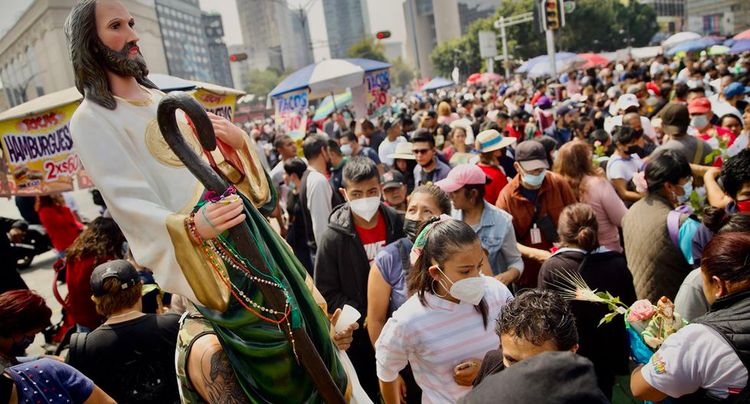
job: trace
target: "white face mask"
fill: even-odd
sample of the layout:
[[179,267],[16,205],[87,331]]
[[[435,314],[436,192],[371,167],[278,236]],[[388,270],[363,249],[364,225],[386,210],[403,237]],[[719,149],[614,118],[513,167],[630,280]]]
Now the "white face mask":
[[370,221],[377,212],[380,205],[380,196],[373,196],[375,197],[370,197],[353,200],[349,201],[350,207],[354,214],[367,221]]
[[480,303],[485,293],[485,282],[482,276],[468,278],[462,279],[456,282],[451,281],[439,267],[436,267],[440,272],[452,285],[449,289],[442,280],[438,280],[444,288],[449,290],[450,295],[457,299],[461,302],[470,304],[475,306]]

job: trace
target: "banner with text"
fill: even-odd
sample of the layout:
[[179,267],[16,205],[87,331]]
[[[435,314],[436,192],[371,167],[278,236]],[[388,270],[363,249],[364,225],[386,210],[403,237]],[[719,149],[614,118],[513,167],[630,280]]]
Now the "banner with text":
[[365,78],[367,101],[367,113],[370,118],[378,117],[387,111],[390,105],[390,96],[389,92],[390,86],[390,73],[388,69],[385,69],[366,73]]
[[233,119],[237,96],[232,94],[222,95],[200,88],[192,92],[193,97],[203,105],[206,111],[225,118],[233,122]]
[[38,195],[75,190],[74,179],[78,182],[78,189],[92,186],[90,179],[86,176],[77,154],[74,150],[69,124],[73,113],[80,103],[74,102],[31,116],[21,117],[0,122],[0,133],[4,154],[3,174],[7,177],[0,187],[0,195]]
[[287,93],[274,98],[275,110],[275,123],[281,128],[290,136],[294,139],[302,139],[305,135],[307,120],[307,111],[309,103],[307,89]]

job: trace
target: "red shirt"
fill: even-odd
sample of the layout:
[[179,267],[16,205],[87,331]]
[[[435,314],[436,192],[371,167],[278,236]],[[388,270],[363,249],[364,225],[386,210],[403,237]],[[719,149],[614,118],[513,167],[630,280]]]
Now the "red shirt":
[[54,248],[61,252],[66,250],[75,240],[83,229],[83,225],[76,220],[68,207],[64,206],[44,206],[39,209],[38,214],[41,222],[48,234]]
[[384,218],[380,210],[377,214],[377,225],[371,229],[367,229],[354,225],[356,231],[364,248],[368,259],[368,263],[371,264],[377,254],[386,244],[386,227]]
[[485,185],[485,193],[484,198],[489,204],[495,205],[499,195],[502,190],[508,183],[507,178],[502,169],[494,166],[489,166],[482,164],[476,164],[491,180],[491,182]]
[[70,313],[73,321],[92,330],[102,324],[105,318],[98,314],[95,309],[95,304],[91,299],[92,293],[90,285],[90,281],[91,275],[95,267],[99,264],[113,259],[113,257],[108,257],[100,262],[96,262],[94,257],[86,257],[81,259],[72,259],[67,261],[66,266],[66,282],[68,286],[68,302],[70,306]]

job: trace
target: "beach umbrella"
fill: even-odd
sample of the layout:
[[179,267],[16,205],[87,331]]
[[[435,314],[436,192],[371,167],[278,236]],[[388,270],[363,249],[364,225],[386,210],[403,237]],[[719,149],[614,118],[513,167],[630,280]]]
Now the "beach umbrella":
[[455,81],[441,77],[435,77],[427,83],[421,88],[421,91],[434,91],[443,88],[450,87],[455,85]]
[[578,54],[578,56],[586,60],[586,62],[581,68],[583,69],[587,69],[598,66],[606,66],[610,61],[608,58],[600,54],[586,53]]
[[721,45],[712,45],[708,50],[708,54],[713,56],[714,55],[721,55],[726,53],[731,49],[727,46]]
[[746,52],[750,51],[750,39],[741,39],[735,41],[729,50],[728,53],[733,54],[737,54]]
[[[541,55],[528,60],[523,64],[515,71],[518,73],[527,73],[536,65],[540,63],[548,63],[549,59],[549,55]],[[558,63],[564,60],[577,57],[576,53],[564,52],[557,52],[555,55],[556,62]]]
[[741,32],[733,37],[733,39],[737,40],[750,39],[750,29],[748,29],[746,30]]
[[719,44],[723,42],[723,39],[718,37],[705,37],[698,39],[694,40],[690,40],[682,42],[670,47],[665,51],[665,55],[670,57],[682,52],[686,53],[700,51],[705,49],[711,46]]
[[373,60],[357,58],[351,59],[330,59],[306,66],[289,75],[268,94],[273,97],[290,92],[305,89],[310,89],[310,98],[322,97],[332,93],[339,92],[348,88],[355,87],[363,84],[365,73],[390,68],[392,64]]
[[470,85],[478,83],[482,78],[482,74],[480,73],[473,73],[468,77],[466,82],[468,86],[469,85]]
[[[556,70],[558,74],[565,73],[575,69],[582,68],[580,67],[588,62],[583,58],[576,56],[572,58],[569,57],[561,60],[557,60],[556,65]],[[547,60],[536,64],[535,64],[527,74],[530,78],[534,78],[546,76],[551,76],[551,67]]]
[[349,104],[352,102],[352,93],[349,91],[333,96],[330,95],[325,97],[316,110],[313,117],[313,121],[319,121],[324,119],[333,112],[336,108],[340,108]]
[[680,32],[673,35],[668,38],[661,43],[665,47],[669,47],[687,41],[700,39],[702,35],[692,32],[687,31],[685,32]]
[[501,81],[503,77],[499,74],[498,73],[494,73],[486,72],[481,75],[480,82],[484,83],[495,82],[499,82]]

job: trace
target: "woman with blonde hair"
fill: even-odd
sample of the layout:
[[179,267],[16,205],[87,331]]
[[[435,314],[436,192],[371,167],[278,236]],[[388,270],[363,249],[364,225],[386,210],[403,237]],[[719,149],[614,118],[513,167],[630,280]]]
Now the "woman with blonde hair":
[[447,125],[455,120],[460,118],[457,114],[453,112],[450,104],[446,101],[442,101],[438,104],[437,111],[438,117],[436,122],[440,125]]
[[573,190],[578,200],[591,206],[595,212],[598,225],[598,238],[601,245],[612,251],[623,252],[620,242],[619,228],[627,209],[611,184],[605,177],[603,170],[594,166],[592,149],[586,142],[574,141],[564,145],[559,149],[553,165],[555,172],[562,175],[567,181]]

